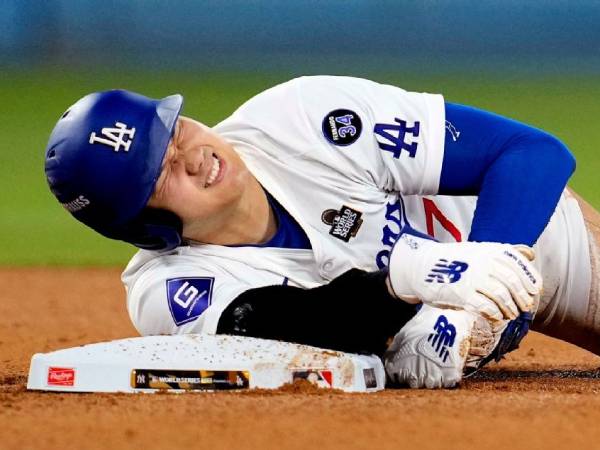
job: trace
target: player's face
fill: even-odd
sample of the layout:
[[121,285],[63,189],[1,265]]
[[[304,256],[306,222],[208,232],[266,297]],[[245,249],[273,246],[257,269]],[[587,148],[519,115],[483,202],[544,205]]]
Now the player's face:
[[209,225],[218,226],[219,220],[224,220],[237,208],[251,176],[243,162],[230,144],[208,127],[190,118],[180,117],[177,124],[173,138],[167,150],[160,175],[148,206],[170,210],[182,218],[185,227],[198,222]]

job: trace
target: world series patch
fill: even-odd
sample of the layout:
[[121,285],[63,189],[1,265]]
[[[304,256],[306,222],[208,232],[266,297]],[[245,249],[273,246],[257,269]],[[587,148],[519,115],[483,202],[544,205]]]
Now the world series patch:
[[196,391],[213,390],[228,390],[249,389],[250,375],[248,371],[230,370],[178,370],[156,369],[134,369],[131,373],[131,387],[137,389],[170,389]]
[[332,209],[325,210],[322,214],[321,218],[324,223],[331,226],[329,234],[348,243],[351,237],[355,237],[363,222],[361,218],[362,213],[344,205],[339,211]]
[[362,129],[362,122],[359,116],[353,111],[346,109],[336,109],[327,114],[323,120],[322,125],[322,132],[328,141],[335,145],[342,146],[347,146],[355,142],[360,136]]

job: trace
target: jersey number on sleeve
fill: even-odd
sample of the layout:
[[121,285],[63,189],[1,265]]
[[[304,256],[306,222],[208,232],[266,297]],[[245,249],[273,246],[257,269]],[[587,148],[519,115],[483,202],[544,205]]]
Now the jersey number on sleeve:
[[435,237],[434,230],[434,217],[440,225],[458,242],[462,242],[462,236],[460,230],[448,219],[431,199],[423,198],[423,202],[426,222],[427,232],[430,236]]

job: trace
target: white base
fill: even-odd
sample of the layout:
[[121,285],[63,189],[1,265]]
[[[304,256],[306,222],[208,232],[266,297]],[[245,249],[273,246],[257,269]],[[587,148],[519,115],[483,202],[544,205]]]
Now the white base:
[[234,389],[276,389],[299,378],[307,379],[320,387],[328,387],[350,392],[371,392],[383,390],[385,382],[385,374],[382,362],[378,357],[345,353],[285,342],[237,336],[213,335],[180,335],[174,336],[155,336],[132,338],[75,347],[43,354],[36,354],[32,357],[27,388],[33,390],[72,392],[154,392],[158,390],[189,391],[208,391]]

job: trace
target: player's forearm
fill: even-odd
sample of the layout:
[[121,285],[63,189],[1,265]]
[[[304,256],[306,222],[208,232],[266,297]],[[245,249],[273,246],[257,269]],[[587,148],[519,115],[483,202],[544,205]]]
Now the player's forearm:
[[564,145],[554,138],[547,136],[526,136],[522,141],[512,145],[511,149],[506,151],[491,165],[486,174],[479,195],[476,214],[473,220],[469,241],[492,241],[508,243],[533,245],[545,228],[575,167],[574,160]]
[[304,289],[288,286],[270,286],[247,291],[234,300],[222,313],[217,329],[217,333],[241,335],[282,340],[344,351],[383,354],[389,340],[415,314],[415,306],[407,304],[390,295],[386,286],[386,272],[368,272],[352,269],[325,285],[312,289]]
[[460,105],[446,104],[447,129],[444,158],[440,182],[440,193],[454,195],[478,195],[478,201],[469,239],[473,241],[485,241],[532,245],[545,228],[565,186],[575,167],[575,160],[567,148],[557,139],[544,132],[529,126],[491,113]]

